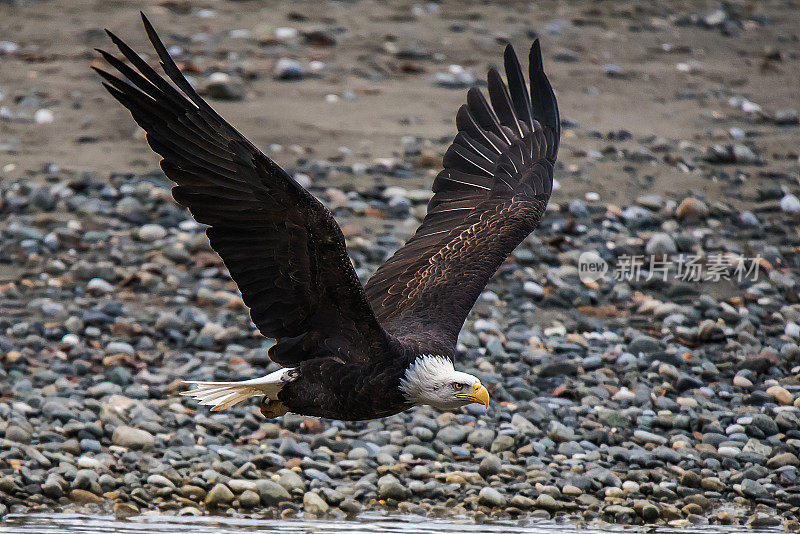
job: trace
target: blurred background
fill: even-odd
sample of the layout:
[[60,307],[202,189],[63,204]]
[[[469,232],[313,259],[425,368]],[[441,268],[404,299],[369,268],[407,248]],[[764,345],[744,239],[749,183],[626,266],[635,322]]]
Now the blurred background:
[[[487,67],[500,62],[503,44],[511,42],[523,56],[535,36],[542,37],[547,70],[558,96],[565,128],[559,178],[568,193],[590,189],[615,202],[635,199],[641,192],[698,191],[713,195],[737,196],[742,181],[736,172],[759,178],[767,170],[751,165],[759,160],[769,165],[769,175],[796,168],[796,129],[778,127],[798,121],[798,8],[792,1],[671,2],[507,2],[493,3],[182,1],[13,1],[0,3],[1,170],[3,178],[47,179],[47,165],[58,165],[61,176],[152,171],[157,162],[126,112],[106,95],[89,67],[97,58],[92,48],[111,46],[102,29],[111,29],[151,60],[154,56],[140,24],[138,10],[145,10],[182,68],[225,117],[282,165],[295,165],[300,158],[347,165],[372,164],[378,159],[405,158],[410,138],[422,141],[424,155],[407,177],[385,179],[408,188],[427,187],[439,164],[438,157],[454,134],[455,111],[465,100],[465,88],[484,81]],[[707,150],[715,144],[747,145],[738,159],[741,168],[704,165]],[[361,179],[333,174],[331,184],[362,188]],[[767,184],[784,185],[786,181],[772,175]]]

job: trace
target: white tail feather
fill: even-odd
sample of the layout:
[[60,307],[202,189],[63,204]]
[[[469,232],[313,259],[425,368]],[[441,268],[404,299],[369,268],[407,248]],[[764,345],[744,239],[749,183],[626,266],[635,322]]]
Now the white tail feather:
[[265,396],[272,400],[277,400],[277,396],[284,384],[295,378],[288,373],[293,369],[284,368],[262,377],[236,382],[218,382],[184,381],[188,384],[193,384],[198,387],[189,391],[181,392],[181,395],[189,396],[198,400],[200,405],[212,406],[211,411],[217,411],[229,408],[251,397],[258,396]]

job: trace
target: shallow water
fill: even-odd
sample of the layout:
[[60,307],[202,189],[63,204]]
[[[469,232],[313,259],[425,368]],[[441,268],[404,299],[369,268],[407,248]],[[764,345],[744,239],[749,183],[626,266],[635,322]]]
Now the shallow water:
[[475,523],[402,516],[387,517],[364,515],[359,520],[348,521],[258,520],[254,519],[211,517],[142,516],[120,522],[109,516],[85,516],[70,514],[45,514],[15,515],[11,514],[0,522],[0,534],[104,534],[108,533],[129,534],[241,534],[245,533],[278,534],[420,534],[476,532],[482,534],[599,534],[613,532],[647,532],[651,534],[701,534],[746,532],[750,534],[780,532],[780,529],[754,530],[742,527],[728,528],[717,526],[645,529],[641,527],[580,528],[573,525],[544,522],[522,526],[513,523],[476,525]]

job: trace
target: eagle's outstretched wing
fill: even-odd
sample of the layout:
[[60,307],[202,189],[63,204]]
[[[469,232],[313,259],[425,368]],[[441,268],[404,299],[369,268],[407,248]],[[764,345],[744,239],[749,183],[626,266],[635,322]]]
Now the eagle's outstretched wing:
[[470,309],[490,278],[508,255],[539,223],[552,191],[553,167],[556,160],[560,135],[559,113],[555,96],[543,69],[538,39],[530,49],[529,66],[531,86],[529,95],[519,62],[511,46],[506,47],[504,60],[509,89],[496,69],[491,69],[487,75],[491,108],[477,87],[468,92],[467,104],[460,108],[457,115],[458,134],[443,158],[444,169],[435,179],[426,217],[414,236],[377,270],[364,289],[379,320],[390,333],[408,341],[417,341],[421,347],[444,350],[453,345]]
[[206,231],[213,249],[218,252],[240,290],[254,323],[265,336],[278,338],[270,353],[271,359],[288,366],[316,356],[337,356],[344,359],[368,359],[371,354],[382,353],[388,338],[368,305],[364,292],[347,255],[343,234],[329,211],[293,179],[224,120],[195,91],[181,73],[147,19],[142,15],[146,32],[159,57],[170,84],[119,38],[109,32],[109,36],[131,65],[101,50],[102,57],[128,81],[97,68],[107,90],[130,111],[134,119],[146,132],[150,147],[164,158],[160,163],[165,174],[178,184],[172,191],[175,200],[189,209],[196,220],[210,226]]

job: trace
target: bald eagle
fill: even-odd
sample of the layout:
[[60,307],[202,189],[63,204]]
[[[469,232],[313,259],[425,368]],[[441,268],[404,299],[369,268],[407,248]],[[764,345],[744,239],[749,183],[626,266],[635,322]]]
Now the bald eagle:
[[551,194],[560,134],[560,117],[555,96],[543,69],[539,40],[534,41],[529,54],[530,92],[512,46],[505,47],[504,64],[508,86],[494,67],[488,71],[489,102],[478,88],[471,88],[456,117],[458,133],[443,158],[443,169],[435,178],[425,218],[413,236],[362,285],[349,259],[343,234],[329,210],[213,110],[183,76],[148,20],[142,15],[145,30],[157,54],[166,79],[112,32],[107,34],[127,61],[102,50],[98,51],[116,74],[95,67],[109,93],[131,112],[133,119],[145,130],[148,143],[161,157],[163,173],[177,184],[171,191],[175,201],[189,209],[195,220],[206,225],[211,247],[219,254],[240,291],[254,324],[264,336],[277,339],[268,356],[283,368],[266,376],[238,382],[190,382],[198,387],[184,393],[217,410],[226,409],[252,396],[262,397],[261,413],[272,418],[288,412],[344,420],[363,420],[389,416],[424,403],[445,411],[472,403],[489,404],[489,393],[477,377],[453,369],[457,338],[468,313],[493,274],[518,244],[538,226]]

